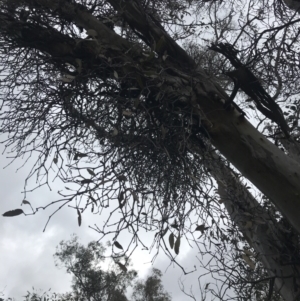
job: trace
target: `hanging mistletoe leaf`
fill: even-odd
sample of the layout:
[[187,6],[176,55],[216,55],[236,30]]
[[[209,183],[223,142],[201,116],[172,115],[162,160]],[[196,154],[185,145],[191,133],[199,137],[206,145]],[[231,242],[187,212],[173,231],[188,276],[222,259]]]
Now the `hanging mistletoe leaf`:
[[81,219],[81,214],[79,210],[80,209],[77,209],[78,219],[78,225],[81,226],[82,218]]
[[125,192],[121,191],[118,196],[118,198],[119,202],[123,201],[124,197],[124,193]]
[[88,168],[87,170],[90,175],[95,176],[96,175],[93,170],[92,170]]
[[16,216],[21,214],[25,214],[24,213],[22,209],[16,209],[14,210],[8,211],[3,214],[3,216],[7,217],[11,217]]
[[119,206],[120,209],[122,209],[126,202],[126,200],[124,201],[123,202],[124,198],[124,193],[125,192],[121,191],[118,196]]
[[122,249],[123,251],[123,248],[121,244],[117,241],[115,241],[114,244],[118,249]]
[[174,250],[177,255],[179,254],[180,241],[180,237],[179,234],[175,243]]
[[169,243],[172,250],[174,246],[174,235],[172,232],[169,236]]
[[23,200],[21,204],[21,206],[24,204],[26,204],[31,206],[30,202],[26,200]]
[[90,179],[85,179],[81,181],[81,184],[88,184],[94,182]]
[[205,227],[205,224],[201,224],[203,225],[198,225],[195,230],[196,231],[201,231],[203,234],[204,230],[210,229],[208,228],[210,227]]

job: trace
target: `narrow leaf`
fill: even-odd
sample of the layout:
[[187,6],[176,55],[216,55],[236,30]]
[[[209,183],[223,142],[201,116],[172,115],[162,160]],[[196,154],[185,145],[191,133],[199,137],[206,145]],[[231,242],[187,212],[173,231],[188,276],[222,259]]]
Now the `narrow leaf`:
[[172,250],[174,246],[174,235],[172,232],[169,236],[169,243]]
[[93,170],[92,170],[88,168],[87,170],[90,175],[95,176],[96,175]]
[[90,179],[85,179],[81,181],[81,184],[88,184],[94,182]]
[[196,231],[201,231],[203,234],[204,230],[210,229],[208,228],[210,227],[205,227],[205,224],[201,224],[203,225],[198,225],[195,230]]
[[121,244],[117,241],[115,241],[114,244],[118,249],[122,249],[123,251],[123,248]]
[[79,210],[80,209],[77,209],[78,219],[78,225],[81,226],[81,220],[82,222],[81,214]]
[[124,198],[124,193],[125,192],[121,191],[118,196],[118,200],[121,204],[121,200],[122,202]]
[[30,202],[26,200],[23,200],[21,204],[21,205],[26,204],[30,205],[31,206]]
[[180,241],[180,237],[178,234],[178,237],[175,243],[174,250],[177,255],[179,254]]
[[22,209],[16,209],[14,210],[8,211],[3,214],[3,216],[7,217],[11,217],[16,216],[21,214],[25,214],[24,213]]

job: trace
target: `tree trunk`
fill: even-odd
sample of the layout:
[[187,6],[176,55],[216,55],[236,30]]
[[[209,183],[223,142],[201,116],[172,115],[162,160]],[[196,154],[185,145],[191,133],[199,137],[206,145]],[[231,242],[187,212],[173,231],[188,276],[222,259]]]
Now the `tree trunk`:
[[[229,167],[225,165],[223,159],[211,150],[206,152],[204,163],[212,176],[217,181],[219,198],[224,204],[232,222],[236,224],[239,230],[250,245],[258,255],[258,260],[262,262],[263,266],[267,270],[269,277],[274,277],[275,281],[275,288],[280,295],[287,301],[296,301],[300,294],[300,281],[299,277],[300,269],[300,257],[295,253],[294,248],[298,248],[298,240],[295,242],[290,241],[287,236],[288,232],[285,226],[277,222],[275,218],[268,213],[257,201],[249,191],[245,185],[243,185],[235,174]],[[191,151],[202,155],[203,151],[191,146]]]
[[255,250],[258,255],[258,259],[262,262],[270,277],[275,276],[275,288],[286,301],[292,301],[296,300],[300,293],[300,280],[298,276],[300,271],[299,258],[294,252],[292,248],[293,243],[286,237],[287,233],[283,227],[261,207],[246,187],[239,182],[237,177],[227,167],[223,165],[221,160],[211,162],[211,172],[218,184],[218,192],[233,222],[236,223],[251,247]]

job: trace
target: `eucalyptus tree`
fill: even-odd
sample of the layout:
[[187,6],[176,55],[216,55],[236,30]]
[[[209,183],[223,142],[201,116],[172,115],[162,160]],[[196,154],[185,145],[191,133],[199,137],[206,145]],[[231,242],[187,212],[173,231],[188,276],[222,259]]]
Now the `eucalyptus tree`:
[[[37,176],[38,186],[49,185],[50,177],[55,176],[68,185],[56,202],[58,210],[67,204],[75,209],[80,226],[85,211],[89,208],[96,214],[108,208],[110,215],[103,227],[94,227],[103,237],[111,233],[111,222],[115,227],[114,245],[128,253],[138,246],[164,251],[173,260],[180,251],[180,246],[192,238],[199,251],[211,255],[217,264],[209,267],[210,273],[223,276],[218,281],[226,284],[210,292],[225,300],[227,289],[233,288],[241,300],[259,284],[268,281],[270,298],[274,287],[287,300],[295,300],[299,293],[299,233],[300,229],[299,142],[299,100],[298,15],[281,1],[183,1],[167,0],[163,1],[109,0],[87,1],[14,0],[1,2],[0,16],[1,58],[2,133],[8,135],[4,140],[6,148],[14,151],[16,157],[28,157],[37,152],[37,160],[28,177]],[[153,244],[148,247],[139,233],[141,229],[154,232]],[[132,238],[126,246],[121,246],[117,239],[130,232]],[[16,209],[3,214],[8,217],[23,214],[23,209]],[[202,235],[200,241],[194,237],[195,230]],[[27,196],[22,203],[31,205]],[[119,214],[118,222],[114,223],[114,216]],[[42,208],[36,205],[32,213]],[[249,290],[241,290],[247,283]]]

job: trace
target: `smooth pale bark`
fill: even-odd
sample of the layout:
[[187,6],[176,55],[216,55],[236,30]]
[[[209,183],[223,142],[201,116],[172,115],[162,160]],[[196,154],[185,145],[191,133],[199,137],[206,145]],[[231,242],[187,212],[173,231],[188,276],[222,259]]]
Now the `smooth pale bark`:
[[[267,270],[269,277],[275,277],[275,288],[286,301],[296,301],[300,294],[300,280],[298,276],[300,271],[300,260],[291,246],[294,244],[287,239],[287,230],[285,226],[277,222],[275,218],[268,213],[257,201],[249,191],[245,185],[241,183],[237,176],[229,167],[225,165],[224,160],[213,151],[206,151],[204,164],[212,176],[217,182],[220,199],[224,205],[231,219],[237,226],[251,247],[255,250],[258,255],[258,260],[262,262],[265,269]],[[195,147],[194,144],[189,146],[190,151],[198,154],[202,156],[203,150]]]
[[[298,277],[300,270],[300,265],[294,262],[299,262],[299,258],[295,258],[295,254],[287,244],[292,242],[287,241],[285,235],[285,229],[272,218],[251,194],[245,186],[240,183],[238,179],[222,162],[215,154],[216,160],[211,161],[207,164],[211,171],[211,173],[216,180],[218,185],[218,192],[225,206],[232,221],[237,224],[239,229],[247,240],[249,244],[258,254],[258,259],[262,262],[270,277],[275,276],[275,288],[286,301],[292,301],[296,300],[300,293],[300,280]],[[287,262],[287,258],[290,258],[290,262]]]
[[[248,179],[264,194],[268,197],[297,230],[300,233],[300,221],[299,217],[300,209],[300,176],[299,163],[288,156],[265,138],[246,120],[242,120],[234,114],[226,113],[232,117],[228,120],[223,112],[218,114],[221,124],[216,130],[212,129],[211,133],[212,142],[227,159]],[[214,116],[214,120],[218,116]]]

